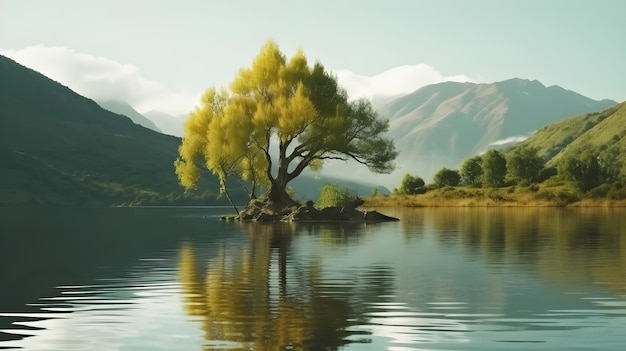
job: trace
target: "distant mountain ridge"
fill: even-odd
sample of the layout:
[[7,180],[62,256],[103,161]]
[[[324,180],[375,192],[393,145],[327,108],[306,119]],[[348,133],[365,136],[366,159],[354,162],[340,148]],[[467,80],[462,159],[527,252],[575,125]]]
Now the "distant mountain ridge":
[[189,114],[182,116],[174,116],[158,111],[149,111],[144,114],[145,117],[149,119],[165,134],[181,137],[185,136],[184,135],[184,125],[187,118]]
[[533,132],[547,124],[572,116],[604,110],[618,103],[611,100],[597,101],[557,86],[546,87],[541,82],[515,78],[500,82],[485,84],[446,82],[423,87],[412,93],[394,100],[379,108],[379,113],[390,120],[389,136],[393,138],[400,153],[397,163],[402,166],[401,172],[416,174],[428,180],[440,167],[457,168],[463,159],[486,150],[497,141],[516,136],[528,136]]
[[118,114],[123,115],[131,119],[135,123],[158,132],[162,132],[152,121],[140,113],[135,110],[132,106],[125,102],[116,100],[109,100],[105,101],[96,101],[100,106],[105,109]]

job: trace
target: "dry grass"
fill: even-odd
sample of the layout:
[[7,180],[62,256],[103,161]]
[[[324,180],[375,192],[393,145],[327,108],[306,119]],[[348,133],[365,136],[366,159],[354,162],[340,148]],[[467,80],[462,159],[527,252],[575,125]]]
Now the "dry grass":
[[618,200],[581,198],[578,194],[562,184],[549,187],[522,187],[516,186],[495,188],[448,187],[429,191],[425,194],[417,195],[387,195],[364,198],[365,202],[361,207],[366,208],[395,207],[564,207],[568,206],[581,207],[626,207],[626,200]]

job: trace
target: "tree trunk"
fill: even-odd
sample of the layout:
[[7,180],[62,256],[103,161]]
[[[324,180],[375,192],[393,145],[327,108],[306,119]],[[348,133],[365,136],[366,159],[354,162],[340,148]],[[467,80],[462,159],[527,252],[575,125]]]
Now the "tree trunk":
[[224,193],[229,201],[231,205],[235,211],[238,216],[240,213],[238,209],[234,203],[227,189],[224,189]]
[[277,181],[272,181],[270,189],[268,196],[271,203],[275,205],[283,207],[287,207],[297,205],[297,202],[290,197],[286,190],[286,185],[283,185]]

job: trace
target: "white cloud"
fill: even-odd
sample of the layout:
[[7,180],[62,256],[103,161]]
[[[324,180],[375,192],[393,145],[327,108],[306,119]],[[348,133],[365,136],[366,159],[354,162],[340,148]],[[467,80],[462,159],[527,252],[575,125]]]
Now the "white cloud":
[[490,143],[489,146],[500,146],[505,145],[522,142],[528,138],[528,136],[512,136],[504,139],[501,139]]
[[467,76],[463,75],[445,76],[438,71],[432,66],[424,64],[419,64],[415,65],[407,65],[395,67],[374,76],[366,76],[357,74],[347,70],[339,70],[335,72],[340,85],[346,89],[350,98],[354,99],[359,98],[371,99],[378,96],[385,97],[408,94],[426,85],[447,81],[464,82],[473,81]]
[[180,115],[191,111],[200,98],[200,94],[186,91],[171,91],[158,82],[144,77],[136,66],[129,64],[125,64],[112,60],[83,53],[79,53],[64,47],[48,47],[41,45],[36,45],[17,50],[4,50],[2,54],[63,84],[82,95],[95,100],[119,100],[127,102],[140,112],[146,112],[152,110],[157,110],[173,115]]

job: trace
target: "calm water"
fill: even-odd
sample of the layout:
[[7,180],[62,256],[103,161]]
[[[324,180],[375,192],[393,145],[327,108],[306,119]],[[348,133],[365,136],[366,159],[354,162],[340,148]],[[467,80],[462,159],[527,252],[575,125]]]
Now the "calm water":
[[400,222],[371,225],[279,224],[272,225],[225,223],[217,219],[229,209],[209,208],[118,208],[110,209],[0,209],[0,349],[55,350],[557,350],[624,350],[626,343],[626,210],[520,209],[415,209],[382,211],[401,218]]

